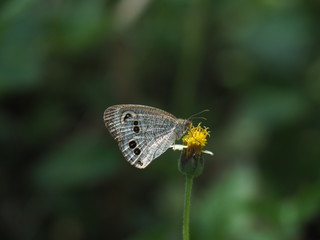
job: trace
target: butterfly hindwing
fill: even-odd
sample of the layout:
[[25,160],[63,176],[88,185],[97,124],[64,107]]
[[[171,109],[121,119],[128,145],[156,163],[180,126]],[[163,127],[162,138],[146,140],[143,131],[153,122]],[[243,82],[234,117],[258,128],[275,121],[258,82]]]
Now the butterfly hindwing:
[[[171,133],[168,133],[163,136],[155,139],[147,140],[138,137],[129,141],[123,140],[123,142],[119,142],[119,147],[127,161],[138,168],[144,168],[154,159],[159,156],[163,153],[173,144],[175,140]],[[131,149],[131,145],[135,149]]]

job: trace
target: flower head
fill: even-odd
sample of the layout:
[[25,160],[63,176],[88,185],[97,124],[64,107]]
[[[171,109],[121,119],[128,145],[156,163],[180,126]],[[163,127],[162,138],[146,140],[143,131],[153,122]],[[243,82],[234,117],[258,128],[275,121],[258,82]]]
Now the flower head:
[[185,144],[189,150],[193,148],[196,153],[201,153],[202,149],[204,148],[207,143],[207,137],[210,136],[210,132],[209,132],[207,127],[205,127],[201,128],[200,123],[196,127],[191,124],[190,128],[188,131],[188,132],[182,139],[183,144]]
[[184,174],[193,176],[197,176],[202,173],[204,164],[203,160],[202,153],[206,153],[212,155],[214,154],[209,151],[203,150],[207,143],[207,137],[211,135],[207,127],[201,127],[199,123],[196,127],[191,124],[187,134],[182,138],[183,146],[181,157],[179,163],[179,170]]

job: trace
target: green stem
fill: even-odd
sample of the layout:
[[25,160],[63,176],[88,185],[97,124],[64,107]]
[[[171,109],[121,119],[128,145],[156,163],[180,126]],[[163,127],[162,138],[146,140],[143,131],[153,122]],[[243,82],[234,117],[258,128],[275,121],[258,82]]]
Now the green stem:
[[191,195],[193,180],[193,176],[191,175],[186,175],[185,195],[184,209],[183,224],[183,240],[189,240],[189,229],[190,211],[191,199]]

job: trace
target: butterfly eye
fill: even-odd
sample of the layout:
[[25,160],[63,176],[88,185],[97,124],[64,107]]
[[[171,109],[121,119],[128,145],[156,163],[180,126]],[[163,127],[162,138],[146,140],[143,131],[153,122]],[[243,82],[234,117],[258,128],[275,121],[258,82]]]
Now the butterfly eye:
[[188,130],[189,129],[191,124],[193,124],[188,120],[187,120],[184,127],[184,131]]

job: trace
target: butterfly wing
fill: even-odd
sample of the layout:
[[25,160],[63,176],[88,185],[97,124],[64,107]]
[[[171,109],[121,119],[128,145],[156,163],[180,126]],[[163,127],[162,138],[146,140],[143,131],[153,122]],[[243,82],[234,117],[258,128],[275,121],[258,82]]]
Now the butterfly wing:
[[177,138],[175,131],[174,131],[177,126],[177,119],[172,115],[162,110],[156,108],[140,105],[115,105],[106,109],[104,115],[104,121],[106,126],[110,133],[118,143],[120,150],[128,162],[138,168],[145,168],[150,162],[163,153],[173,144]]

